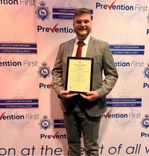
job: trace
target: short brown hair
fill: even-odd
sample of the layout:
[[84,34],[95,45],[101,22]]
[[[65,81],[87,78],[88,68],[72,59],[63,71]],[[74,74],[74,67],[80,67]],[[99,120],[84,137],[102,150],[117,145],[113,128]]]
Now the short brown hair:
[[79,16],[83,14],[89,14],[91,17],[91,11],[89,9],[85,8],[78,8],[80,9],[76,9],[74,15],[74,17]]

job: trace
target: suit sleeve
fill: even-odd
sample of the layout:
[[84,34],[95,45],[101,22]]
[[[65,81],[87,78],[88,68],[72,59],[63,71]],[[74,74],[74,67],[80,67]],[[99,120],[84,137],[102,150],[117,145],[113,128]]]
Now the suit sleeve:
[[103,97],[107,95],[113,88],[118,78],[118,75],[116,67],[114,63],[114,60],[111,52],[107,43],[106,43],[103,49],[104,50],[103,52],[102,67],[104,74],[104,79],[100,88],[98,89],[97,90],[98,93],[100,97]]
[[55,91],[56,91],[57,95],[59,95],[60,91],[65,89],[64,88],[64,87],[62,79],[62,71],[63,73],[62,68],[62,53],[63,49],[61,44],[59,48],[59,49],[55,62],[54,67],[52,71],[52,86]]

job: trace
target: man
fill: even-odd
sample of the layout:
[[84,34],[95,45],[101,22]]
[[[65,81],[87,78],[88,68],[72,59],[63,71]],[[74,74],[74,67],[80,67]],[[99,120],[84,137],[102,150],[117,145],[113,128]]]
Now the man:
[[[87,156],[98,156],[98,146],[97,141],[101,114],[106,111],[106,107],[105,98],[107,94],[111,91],[117,81],[118,75],[113,59],[112,55],[110,51],[107,43],[102,41],[98,40],[91,36],[92,23],[91,18],[90,10],[84,8],[80,8],[82,9],[77,9],[74,15],[73,24],[74,30],[76,34],[76,38],[70,40],[60,45],[54,67],[52,72],[53,86],[59,98],[61,98],[61,105],[64,112],[64,119],[68,140],[68,144],[69,148],[68,153],[69,156],[81,156],[80,140],[82,134],[83,137],[84,145],[85,152]],[[83,45],[81,57],[88,57],[94,59],[93,67],[92,84],[92,90],[84,94],[82,93],[77,93],[71,92],[65,89],[66,81],[66,77],[67,59],[70,55],[76,57],[76,53],[78,45],[77,44],[78,41],[84,41]],[[102,72],[104,72],[105,78],[102,77]]]

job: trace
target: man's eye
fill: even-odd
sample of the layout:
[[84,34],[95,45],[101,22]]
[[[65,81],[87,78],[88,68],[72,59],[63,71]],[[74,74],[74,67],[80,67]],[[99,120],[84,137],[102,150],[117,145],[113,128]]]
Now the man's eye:
[[78,21],[75,23],[80,24],[81,24],[81,21]]
[[87,21],[84,21],[84,23],[89,23],[88,19]]

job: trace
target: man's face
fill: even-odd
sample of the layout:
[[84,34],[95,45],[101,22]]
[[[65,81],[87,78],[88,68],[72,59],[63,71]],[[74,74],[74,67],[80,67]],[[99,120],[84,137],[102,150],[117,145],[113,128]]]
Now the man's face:
[[74,31],[75,31],[77,36],[79,40],[82,40],[86,38],[91,31],[92,21],[91,23],[91,18],[89,14],[83,14],[79,16],[76,16],[73,21],[73,23]]

